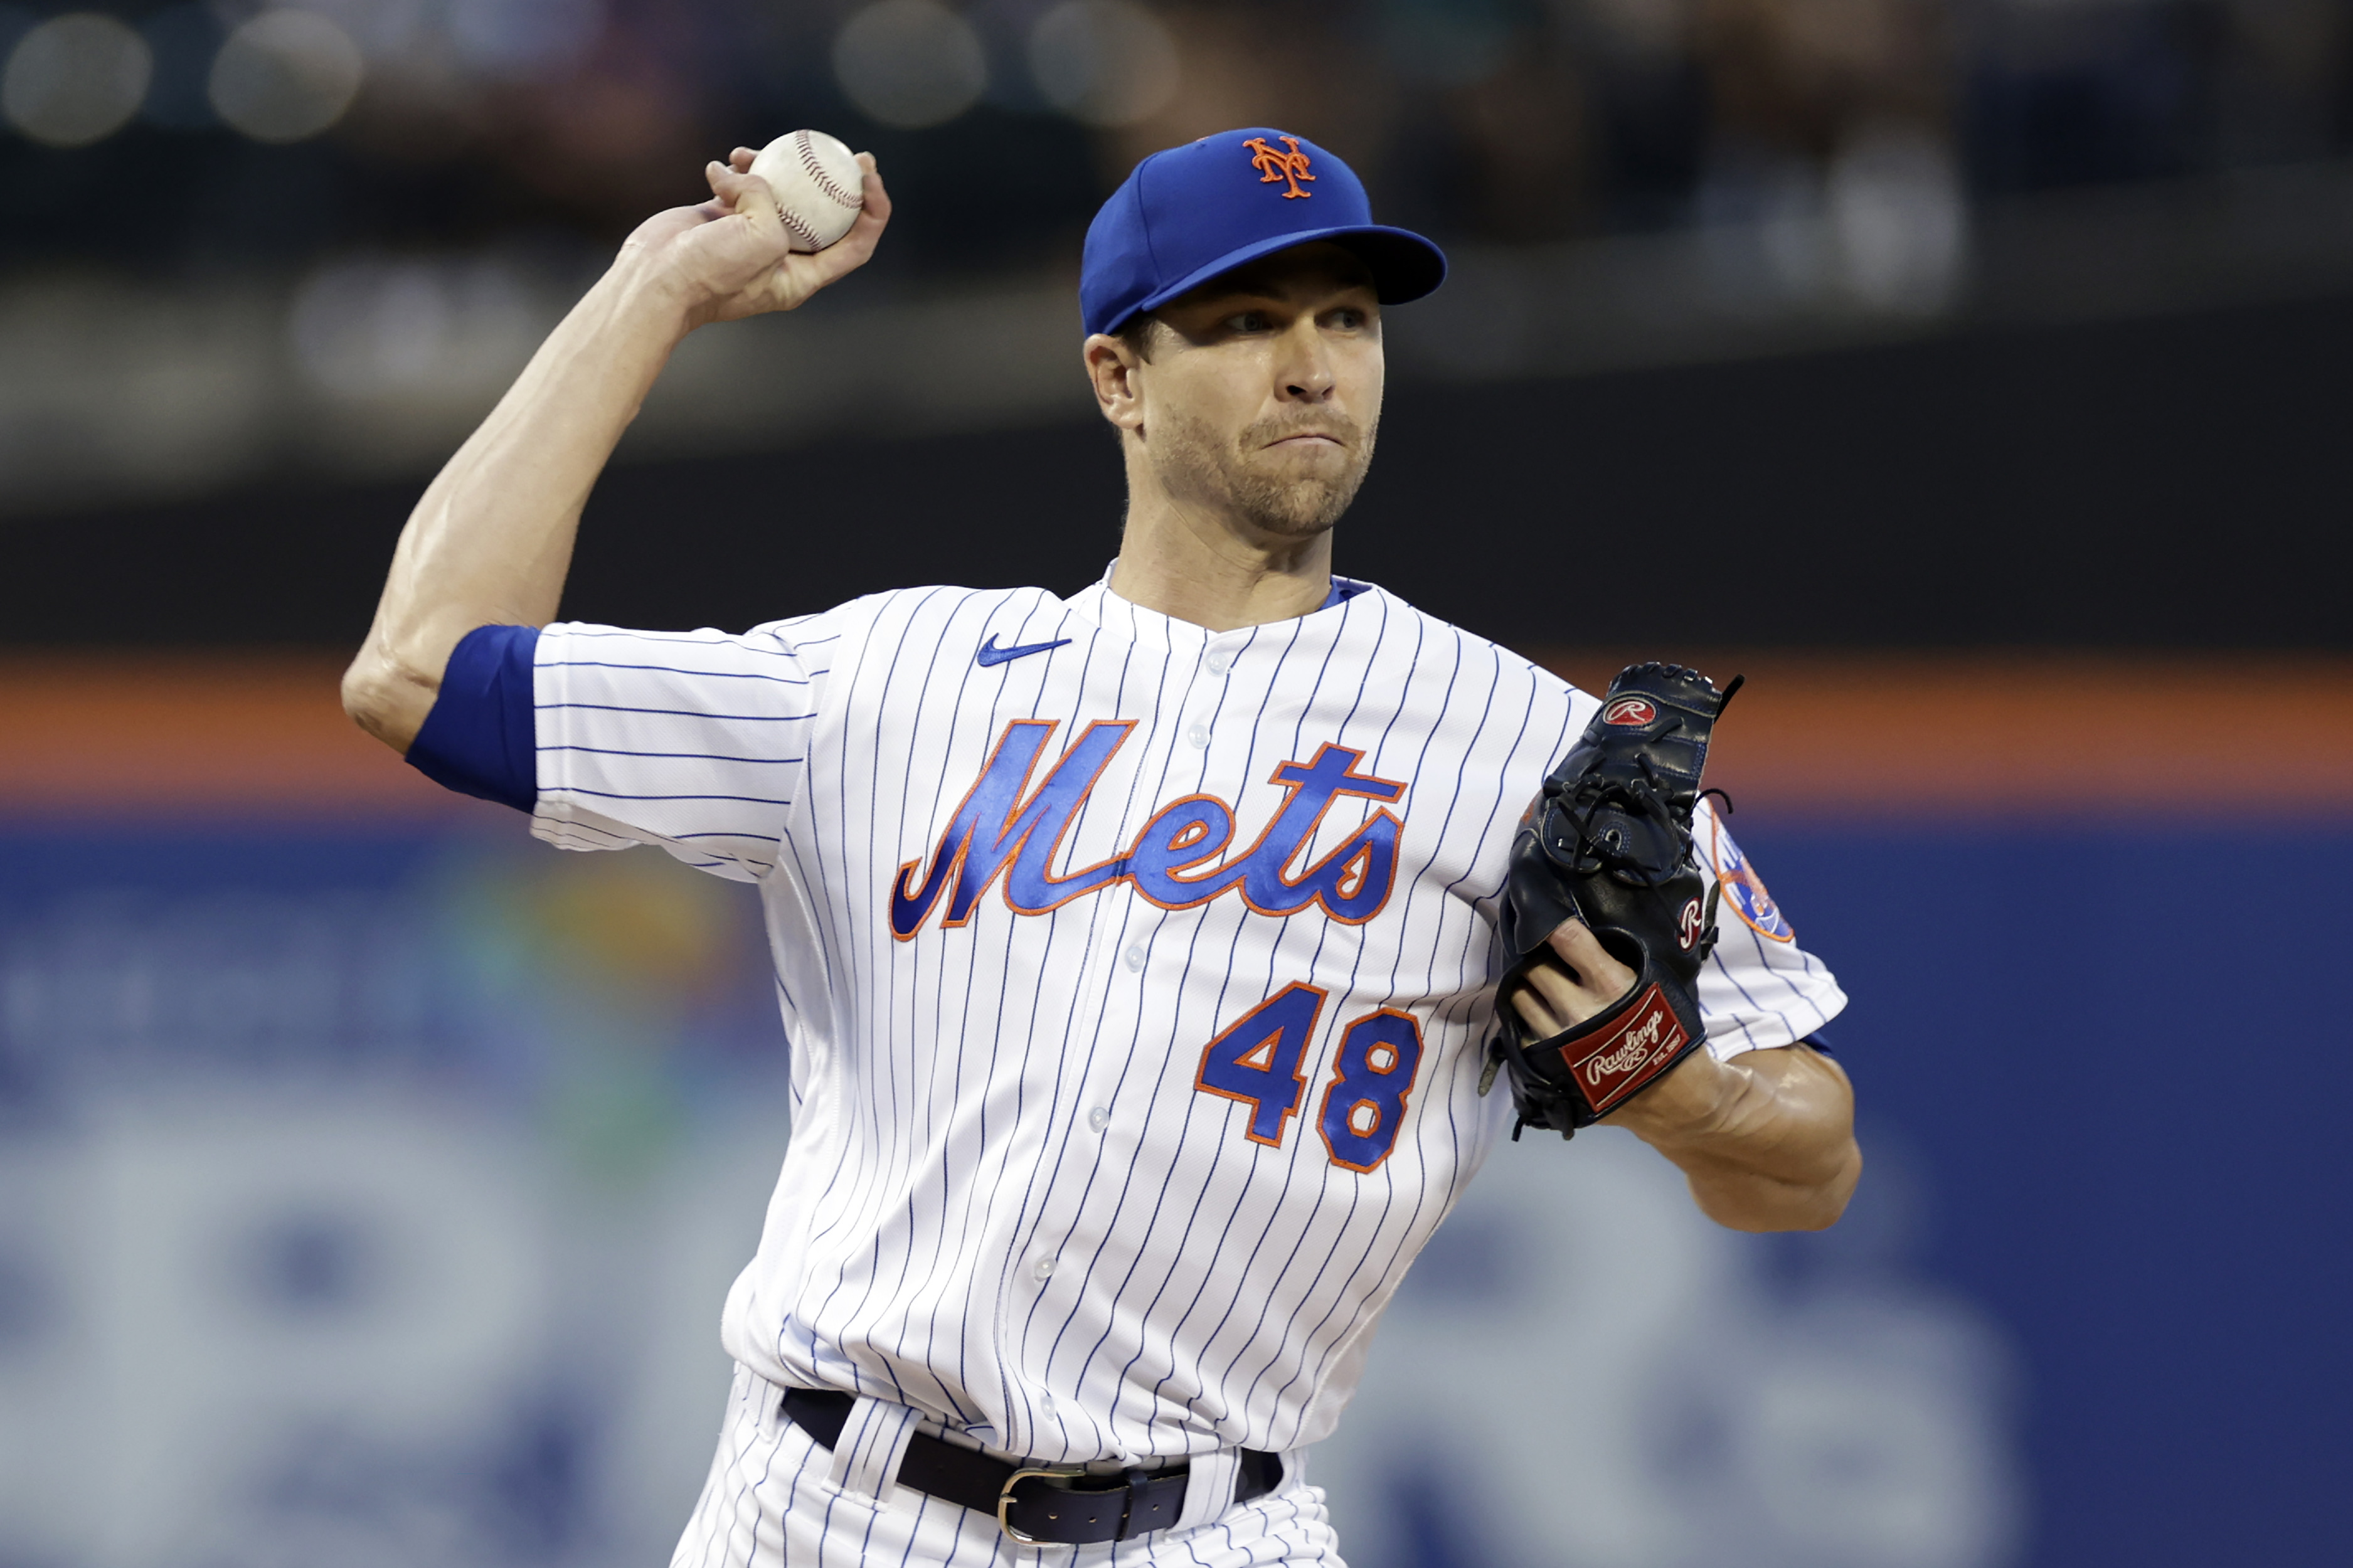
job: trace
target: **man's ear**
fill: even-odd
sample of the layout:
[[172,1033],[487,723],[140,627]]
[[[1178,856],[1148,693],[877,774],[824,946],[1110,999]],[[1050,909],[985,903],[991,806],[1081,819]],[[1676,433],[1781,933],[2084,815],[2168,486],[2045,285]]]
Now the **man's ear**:
[[1083,345],[1083,357],[1099,408],[1105,419],[1124,431],[1141,431],[1143,424],[1143,402],[1138,380],[1143,363],[1129,344],[1120,337],[1099,333],[1089,336]]

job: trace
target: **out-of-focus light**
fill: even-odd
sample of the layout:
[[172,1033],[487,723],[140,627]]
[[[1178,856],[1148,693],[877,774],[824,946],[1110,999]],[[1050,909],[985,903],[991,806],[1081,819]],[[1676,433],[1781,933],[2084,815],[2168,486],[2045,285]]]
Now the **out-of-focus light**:
[[1029,68],[1043,96],[1058,108],[1086,123],[1106,127],[1134,124],[1160,111],[1176,93],[1180,74],[1176,45],[1165,26],[1146,8],[1132,0],[1065,0],[1040,16],[1029,36]]
[[[446,17],[463,9],[465,0],[294,0],[301,8],[327,16],[358,44],[365,59],[373,66],[417,50]],[[217,5],[220,0],[198,0],[202,4]]]
[[879,123],[906,129],[926,128],[951,121],[971,107],[987,85],[983,44],[968,22],[934,0],[881,0],[851,15],[837,36],[832,57],[835,72],[845,94],[860,110]]
[[77,147],[97,142],[121,127],[137,110],[148,87],[153,63],[150,48],[135,31],[115,18],[92,13],[69,13],[35,26],[19,39],[0,76],[0,112],[29,139],[55,147]]
[[1827,205],[1845,288],[1869,309],[1901,314],[1935,314],[1951,303],[1967,260],[1968,211],[1957,169],[1949,149],[1934,138],[1906,127],[1873,127],[1860,135],[1837,156],[1827,180]]
[[464,62],[487,75],[555,78],[577,63],[594,46],[604,29],[605,16],[602,0],[450,0],[446,25],[451,45]]
[[340,120],[358,91],[364,70],[360,50],[346,33],[328,18],[309,11],[283,9],[263,12],[232,31],[215,59],[208,82],[208,100],[222,120],[255,141],[290,143],[320,134]]
[[343,261],[324,267],[303,284],[294,300],[288,326],[296,360],[309,382],[339,398],[363,402],[474,395],[510,378],[529,356],[546,323],[535,313],[532,292],[512,268],[493,259],[446,260]]

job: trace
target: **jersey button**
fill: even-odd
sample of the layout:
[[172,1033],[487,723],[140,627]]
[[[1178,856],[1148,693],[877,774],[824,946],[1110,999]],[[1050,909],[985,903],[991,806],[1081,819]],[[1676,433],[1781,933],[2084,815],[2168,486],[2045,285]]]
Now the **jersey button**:
[[1098,1107],[1090,1110],[1087,1119],[1091,1130],[1098,1133],[1102,1132],[1108,1125],[1110,1115],[1106,1108]]
[[1146,963],[1146,955],[1145,948],[1140,944],[1131,945],[1124,955],[1124,963],[1132,972],[1140,972]]
[[1197,722],[1188,729],[1187,739],[1197,749],[1206,749],[1209,742],[1210,736],[1208,726],[1204,723]]
[[1233,663],[1231,651],[1221,649],[1210,654],[1207,660],[1207,668],[1211,676],[1223,677]]
[[1039,1258],[1033,1267],[1036,1276],[1041,1279],[1049,1279],[1054,1271],[1056,1259],[1050,1256]]

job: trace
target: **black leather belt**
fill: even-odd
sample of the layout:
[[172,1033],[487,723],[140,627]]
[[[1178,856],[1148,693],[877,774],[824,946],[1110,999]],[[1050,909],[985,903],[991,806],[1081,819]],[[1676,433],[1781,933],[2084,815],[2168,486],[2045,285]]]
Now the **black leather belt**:
[[[1020,1543],[1088,1544],[1126,1540],[1173,1525],[1183,1509],[1189,1475],[1182,1465],[1153,1472],[1132,1468],[1116,1475],[1094,1475],[1076,1466],[1026,1466],[1004,1461],[917,1431],[910,1436],[896,1482],[996,1518],[1005,1533]],[[782,1413],[828,1451],[835,1447],[856,1400],[845,1392],[788,1389],[782,1399]],[[1282,1460],[1274,1453],[1242,1448],[1233,1503],[1245,1502],[1272,1491],[1283,1479]]]

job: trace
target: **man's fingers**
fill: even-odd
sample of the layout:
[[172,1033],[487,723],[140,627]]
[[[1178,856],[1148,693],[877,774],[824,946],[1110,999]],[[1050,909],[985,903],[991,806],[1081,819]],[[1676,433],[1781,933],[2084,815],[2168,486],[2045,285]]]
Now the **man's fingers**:
[[892,206],[871,153],[862,153],[856,155],[862,172],[861,211],[849,231],[828,252],[852,247],[857,261],[862,262],[871,252],[890,217]]
[[1575,975],[1565,971],[1556,962],[1546,960],[1530,969],[1512,995],[1512,1004],[1524,1020],[1541,1036],[1551,1036],[1596,1014],[1606,1002],[1589,994]]
[[750,216],[764,211],[773,222],[777,209],[774,194],[764,179],[739,172],[715,160],[706,166],[706,174],[715,197],[738,213]]
[[1546,1037],[1560,1032],[1563,1026],[1557,1023],[1535,993],[1525,986],[1514,990],[1511,1002],[1522,1019],[1538,1038]]
[[1547,940],[1553,951],[1579,978],[1587,988],[1607,1000],[1613,1000],[1632,985],[1635,973],[1612,957],[1583,922],[1571,920],[1556,930]]
[[1574,1023],[1594,1013],[1608,998],[1596,993],[1582,976],[1548,963],[1535,966],[1527,976],[1527,984],[1536,991],[1554,1016]]
[[856,154],[863,173],[862,210],[845,237],[811,258],[818,269],[820,287],[834,281],[869,260],[891,216],[892,205],[871,153]]
[[713,200],[699,210],[708,218],[742,217],[744,226],[715,225],[709,252],[718,265],[711,281],[717,289],[710,319],[732,320],[769,310],[792,309],[868,260],[890,213],[890,204],[870,154],[859,155],[864,179],[863,205],[848,236],[814,256],[792,252],[772,186],[746,168],[754,156],[748,149],[737,148],[726,162],[711,160],[704,170]]
[[1630,988],[1634,973],[1613,959],[1582,922],[1569,921],[1555,931],[1547,941],[1552,952],[1528,970],[1522,984],[1514,989],[1509,1002],[1527,1026],[1541,1036],[1550,1036],[1599,1015]]

